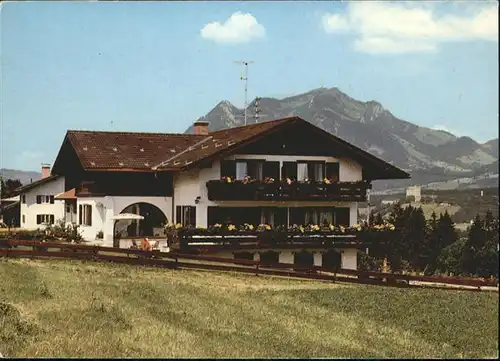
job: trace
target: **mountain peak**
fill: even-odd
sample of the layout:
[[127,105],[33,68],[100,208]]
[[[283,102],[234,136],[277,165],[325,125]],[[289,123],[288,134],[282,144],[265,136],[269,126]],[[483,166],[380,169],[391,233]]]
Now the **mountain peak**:
[[216,106],[217,107],[227,107],[236,108],[230,101],[226,100],[223,100],[219,102]]
[[[396,117],[377,100],[363,101],[352,98],[336,87],[329,88],[321,87],[306,92],[278,99],[262,96],[256,108],[254,99],[247,108],[247,119],[269,120],[293,116],[298,116],[328,132],[339,136],[349,142],[397,166],[422,172],[436,168],[449,172],[468,172],[498,160],[498,142],[491,141],[481,146],[469,138],[458,139],[454,136],[432,129],[416,125]],[[218,103],[206,116],[206,120],[210,121],[210,131],[244,125],[244,110],[236,107],[229,101],[225,100]]]

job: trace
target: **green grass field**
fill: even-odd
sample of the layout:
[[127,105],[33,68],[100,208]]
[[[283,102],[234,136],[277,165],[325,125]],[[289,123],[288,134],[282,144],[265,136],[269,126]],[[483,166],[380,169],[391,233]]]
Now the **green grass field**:
[[415,358],[498,357],[498,294],[424,289],[403,289],[284,279],[271,277],[185,270],[166,270],[120,265],[58,261],[0,260],[0,352],[9,357],[299,357]]

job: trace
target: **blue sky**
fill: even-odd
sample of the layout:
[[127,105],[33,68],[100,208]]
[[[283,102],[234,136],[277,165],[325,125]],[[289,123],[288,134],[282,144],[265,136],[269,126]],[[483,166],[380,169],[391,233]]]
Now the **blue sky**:
[[481,142],[498,136],[498,19],[496,2],[460,3],[290,2],[104,2],[22,2],[1,4],[2,115],[0,167],[38,171],[41,162],[53,163],[67,129],[181,132],[225,98],[240,107],[243,103],[243,85],[239,77],[242,69],[232,62],[241,59],[256,61],[250,66],[249,99],[258,96],[285,97],[323,86],[335,87],[360,100],[377,100],[398,117],[423,126],[444,128],[458,135],[467,135]]

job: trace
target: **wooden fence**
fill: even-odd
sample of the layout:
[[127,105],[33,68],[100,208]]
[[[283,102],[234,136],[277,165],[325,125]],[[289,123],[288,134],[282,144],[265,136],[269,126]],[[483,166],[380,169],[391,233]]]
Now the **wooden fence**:
[[259,275],[269,275],[354,283],[392,286],[401,287],[425,287],[425,285],[410,284],[415,281],[429,283],[442,286],[449,285],[473,287],[464,289],[480,290],[484,287],[497,287],[497,280],[473,278],[434,276],[421,276],[339,269],[315,266],[302,266],[294,264],[280,263],[267,263],[260,261],[224,258],[171,252],[167,253],[155,250],[150,251],[65,243],[24,240],[0,239],[0,257],[45,258],[57,258],[102,261],[177,269],[186,268],[238,272]]

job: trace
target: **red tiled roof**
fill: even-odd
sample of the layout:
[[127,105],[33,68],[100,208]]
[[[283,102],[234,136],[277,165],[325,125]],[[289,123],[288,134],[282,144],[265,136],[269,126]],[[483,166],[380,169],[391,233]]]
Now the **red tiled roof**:
[[226,151],[239,145],[243,142],[248,141],[255,137],[266,133],[280,125],[287,122],[299,119],[296,117],[290,117],[277,120],[269,121],[221,130],[209,133],[209,135],[196,144],[187,149],[183,152],[169,157],[159,164],[155,165],[160,169],[176,169],[184,167],[201,160],[215,155],[223,151]]
[[156,169],[178,169],[220,152],[251,138],[264,133],[270,130],[278,125],[297,118],[293,117],[270,121],[213,132],[207,135],[155,133],[117,132],[68,130],[67,136],[83,166],[86,170],[122,170],[151,171]]
[[59,194],[54,197],[54,199],[59,200],[68,200],[77,199],[76,195],[76,191],[75,188],[74,188]]
[[155,165],[161,162],[171,155],[176,155],[207,136],[181,134],[143,133],[138,133],[90,131],[77,131],[71,130],[67,132],[67,136],[76,152],[79,159],[85,169],[97,169],[150,170]]
[[[294,116],[285,118],[216,131],[205,135],[156,133],[85,131],[69,130],[66,136],[74,149],[84,169],[88,170],[129,171],[181,170],[194,165],[201,161],[215,157],[223,153],[234,151],[240,146],[280,128],[282,124],[297,122],[307,122],[299,117]],[[357,158],[361,157],[364,162],[368,162],[384,169],[384,179],[390,179],[409,178],[409,174],[329,133],[317,128],[318,132],[325,133],[340,146],[348,148]]]

